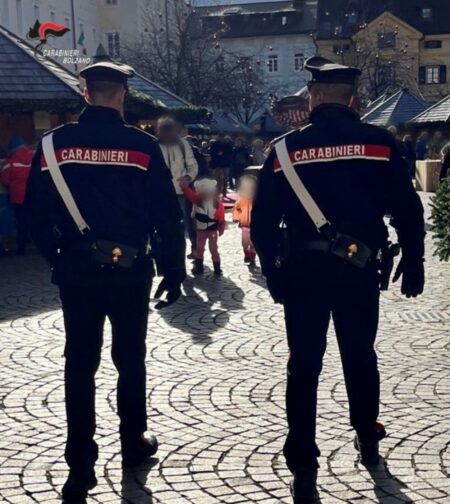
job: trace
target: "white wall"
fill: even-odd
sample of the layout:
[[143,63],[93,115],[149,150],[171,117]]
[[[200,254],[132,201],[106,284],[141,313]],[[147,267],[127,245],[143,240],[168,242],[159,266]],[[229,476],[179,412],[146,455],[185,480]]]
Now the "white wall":
[[[313,40],[309,35],[299,34],[301,35],[289,35],[262,37],[248,37],[228,39],[221,39],[220,43],[222,48],[227,52],[250,56],[261,61],[261,67],[264,72],[265,77],[268,87],[272,88],[277,88],[277,94],[282,95],[297,91],[305,86],[310,77],[308,71],[295,71],[294,60],[296,54],[303,54],[305,59],[315,54],[316,50]],[[270,73],[267,64],[269,56],[274,56],[278,56],[278,72]]]
[[[135,43],[139,42],[143,34],[150,29],[153,29],[154,24],[159,24],[160,18],[165,28],[165,16],[167,7],[170,21],[174,3],[182,0],[115,0],[116,6],[107,5],[107,0],[97,0],[99,9],[99,13],[101,28],[103,35],[103,43],[108,50],[108,33],[117,32],[120,38],[120,44],[122,47],[133,47]],[[151,26],[147,26],[149,23],[149,16],[154,16],[157,23],[151,22]]]

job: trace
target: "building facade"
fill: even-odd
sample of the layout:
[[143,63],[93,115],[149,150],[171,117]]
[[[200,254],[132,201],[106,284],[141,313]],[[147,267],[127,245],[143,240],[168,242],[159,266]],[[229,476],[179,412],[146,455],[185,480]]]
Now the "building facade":
[[315,54],[316,50],[313,35],[315,30],[317,1],[313,0],[291,0],[277,2],[263,1],[249,4],[245,3],[239,4],[201,7],[197,9],[202,21],[202,37],[214,35],[222,51],[232,57],[237,56],[250,59],[253,65],[262,69],[266,86],[280,96],[286,95],[297,91],[305,85],[309,77],[303,66],[305,59]]
[[71,30],[67,35],[61,38],[52,38],[51,47],[58,49],[77,49],[89,55],[94,54],[99,43],[103,41],[99,19],[98,0],[1,0],[0,5],[0,24],[20,37],[25,39],[29,30],[38,19],[41,23],[51,22],[66,26]]
[[435,102],[450,93],[450,3],[439,0],[383,0],[376,2],[368,0],[319,0],[316,41],[319,54],[337,61],[360,66],[363,70],[363,83],[372,99],[383,93],[390,84],[394,87],[407,87],[420,94],[429,102]]
[[52,38],[50,42],[51,46],[56,49],[77,49],[89,56],[94,55],[98,46],[101,42],[112,57],[120,58],[123,48],[135,44],[146,31],[149,17],[154,17],[161,20],[162,25],[170,24],[173,7],[178,0],[0,0],[0,24],[22,38],[26,38],[28,31],[38,19],[41,23],[52,22],[66,26],[71,31],[62,38]]

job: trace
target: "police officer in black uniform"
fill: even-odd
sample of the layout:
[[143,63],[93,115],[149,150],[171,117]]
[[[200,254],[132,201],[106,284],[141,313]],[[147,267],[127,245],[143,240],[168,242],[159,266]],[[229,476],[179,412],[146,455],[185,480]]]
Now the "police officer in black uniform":
[[125,467],[138,465],[157,452],[156,437],[144,438],[147,427],[146,402],[146,338],[149,300],[153,268],[148,239],[157,231],[163,260],[162,268],[164,278],[158,289],[158,297],[167,292],[167,299],[156,306],[160,308],[176,301],[181,293],[180,286],[185,277],[185,251],[182,218],[171,178],[156,140],[150,135],[124,122],[123,111],[128,79],[135,73],[131,67],[104,58],[83,69],[80,75],[86,79],[85,98],[88,104],[77,122],[65,125],[51,132],[56,163],[88,228],[81,231],[50,172],[51,156],[45,153],[45,138],[38,148],[33,163],[26,200],[33,237],[41,252],[50,262],[53,272],[53,282],[59,286],[66,332],[65,359],[65,385],[68,434],[65,455],[71,473],[63,489],[63,498],[68,502],[84,501],[88,491],[96,485],[94,466],[99,451],[95,442],[95,374],[99,365],[105,319],[109,318],[112,328],[112,357],[119,374],[117,396],[123,463]]
[[271,294],[276,302],[284,304],[290,358],[288,363],[287,412],[289,432],[284,449],[287,464],[294,476],[292,490],[295,503],[319,502],[316,485],[319,450],[315,442],[317,389],[325,349],[328,326],[332,317],[340,350],[349,402],[351,424],[356,431],[355,446],[360,452],[360,461],[366,465],[379,463],[378,443],[386,434],[383,425],[377,422],[379,411],[379,375],[374,347],[379,316],[380,260],[389,264],[388,234],[383,217],[389,213],[394,219],[402,255],[394,280],[402,276],[402,293],[409,298],[422,294],[424,283],[424,228],[423,207],[408,175],[408,170],[389,132],[362,122],[352,108],[360,70],[335,64],[321,57],[308,59],[306,67],[312,74],[310,89],[310,124],[302,129],[293,131],[277,142],[285,142],[295,177],[299,177],[317,206],[328,221],[319,231],[292,186],[280,161],[276,144],[262,171],[252,217],[252,235]]

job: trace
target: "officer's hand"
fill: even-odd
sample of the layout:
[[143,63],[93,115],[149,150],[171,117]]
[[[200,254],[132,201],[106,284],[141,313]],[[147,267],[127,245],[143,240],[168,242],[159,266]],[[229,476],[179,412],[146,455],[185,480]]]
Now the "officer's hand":
[[414,298],[423,293],[425,280],[424,265],[422,260],[411,262],[407,262],[402,257],[393,278],[394,284],[402,275],[401,293],[407,297],[407,298],[414,297]]
[[266,278],[268,289],[273,299],[276,304],[284,304],[285,299],[285,283],[283,277],[277,272],[267,274]]
[[155,307],[156,310],[160,310],[169,306],[173,304],[180,298],[181,294],[181,284],[178,282],[169,282],[165,277],[161,282],[156,291],[154,297],[159,300],[163,294],[167,292],[166,300],[162,300],[157,303]]

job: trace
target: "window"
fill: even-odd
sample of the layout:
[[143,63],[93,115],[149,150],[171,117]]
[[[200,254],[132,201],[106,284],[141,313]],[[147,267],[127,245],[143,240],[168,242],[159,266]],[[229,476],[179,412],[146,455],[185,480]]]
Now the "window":
[[394,32],[384,32],[382,33],[378,33],[378,48],[380,49],[384,49],[395,48],[396,44],[396,36]]
[[419,84],[445,84],[447,81],[447,65],[434,65],[432,66],[421,66],[419,69]]
[[267,64],[269,73],[277,73],[279,69],[279,65],[278,56],[276,55],[272,55],[270,56],[269,56]]
[[304,64],[304,54],[302,53],[298,53],[294,55],[294,67],[295,71],[299,71],[303,70]]
[[432,8],[426,7],[424,8],[422,8],[421,13],[422,18],[425,19],[429,20],[432,19],[432,13],[433,15]]
[[108,50],[109,55],[114,58],[120,57],[120,33],[118,32],[111,32],[106,34],[107,38]]
[[23,29],[23,17],[22,4],[22,0],[16,0],[16,6],[17,26],[17,31],[22,37]]
[[438,49],[442,48],[442,41],[440,40],[429,40],[424,42],[424,48],[427,49]]
[[282,16],[281,21],[282,26],[286,26],[288,22],[287,16]]
[[431,67],[427,67],[426,70],[426,83],[429,84],[435,84],[439,83],[439,67],[437,66],[433,66]]

